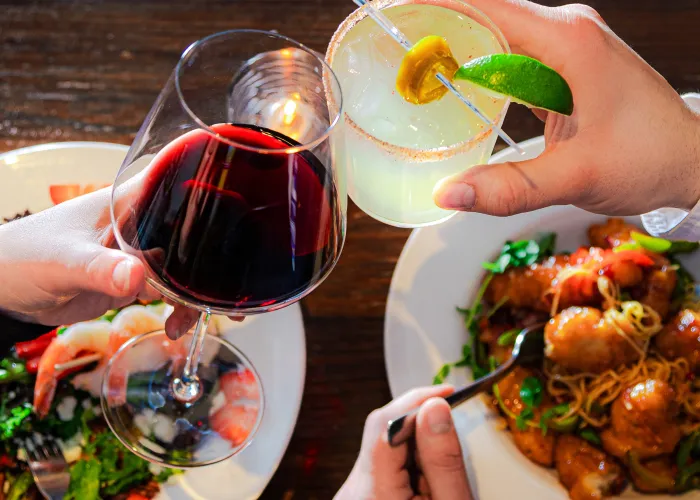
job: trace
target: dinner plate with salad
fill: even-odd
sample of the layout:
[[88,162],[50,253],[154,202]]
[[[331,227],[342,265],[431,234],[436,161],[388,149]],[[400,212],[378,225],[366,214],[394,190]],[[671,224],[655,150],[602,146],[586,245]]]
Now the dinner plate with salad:
[[[159,301],[148,303],[135,303],[121,309],[107,312],[103,317],[72,325],[63,325],[39,337],[17,343],[9,352],[0,353],[0,499],[12,500],[41,498],[28,469],[23,443],[27,436],[40,435],[56,440],[70,465],[71,483],[66,499],[102,499],[138,500],[151,499],[253,499],[260,495],[277,468],[291,437],[299,410],[305,377],[305,346],[303,320],[298,305],[237,323],[222,317],[214,317],[211,332],[225,338],[246,354],[257,371],[265,390],[266,410],[253,442],[242,452],[222,463],[182,472],[155,466],[128,452],[108,428],[101,414],[98,390],[101,381],[100,360],[86,365],[41,363],[64,348],[66,339],[81,336],[88,344],[111,329],[128,330],[136,333],[145,328],[151,331],[154,324],[163,325],[172,308]],[[48,144],[0,154],[0,218],[6,223],[110,184],[129,148],[119,145],[83,142]],[[47,391],[34,385],[38,375],[56,384],[55,393],[47,398]],[[239,389],[255,379],[242,373],[232,383]],[[35,410],[36,396],[41,396],[43,419]]]

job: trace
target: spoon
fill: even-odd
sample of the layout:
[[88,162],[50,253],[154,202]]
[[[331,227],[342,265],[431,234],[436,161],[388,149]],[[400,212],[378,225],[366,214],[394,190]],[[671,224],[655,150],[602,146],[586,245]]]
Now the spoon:
[[[510,359],[491,373],[458,390],[444,399],[453,408],[476,395],[487,390],[506,376],[517,366],[541,361],[544,356],[544,324],[537,324],[522,330],[517,336]],[[414,435],[417,409],[388,422],[387,435],[390,446],[398,446],[406,441]]]

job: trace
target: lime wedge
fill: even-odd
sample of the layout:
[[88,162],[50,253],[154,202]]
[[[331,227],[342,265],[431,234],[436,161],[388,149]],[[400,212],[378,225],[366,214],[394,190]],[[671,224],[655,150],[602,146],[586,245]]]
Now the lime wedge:
[[529,106],[567,115],[571,115],[573,111],[573,98],[571,90],[564,78],[551,68],[539,61],[526,56],[514,54],[493,54],[474,59],[460,67],[454,75],[455,79],[467,81],[498,94],[510,97],[514,101]]

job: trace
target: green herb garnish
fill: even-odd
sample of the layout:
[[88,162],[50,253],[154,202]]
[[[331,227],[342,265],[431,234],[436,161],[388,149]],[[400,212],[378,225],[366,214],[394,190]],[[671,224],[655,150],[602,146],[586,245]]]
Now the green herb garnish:
[[498,258],[493,262],[486,262],[482,264],[483,268],[493,273],[498,274],[504,273],[507,269],[528,266],[535,263],[544,258],[551,256],[554,252],[556,240],[556,233],[546,233],[537,240],[530,240],[508,241],[505,243]]
[[528,423],[534,418],[534,411],[530,408],[524,408],[516,418],[515,423],[516,421],[516,426],[519,430],[524,431],[528,428]]
[[539,407],[543,399],[543,387],[541,381],[535,377],[525,377],[521,386],[519,394],[522,401],[528,408],[535,408]]

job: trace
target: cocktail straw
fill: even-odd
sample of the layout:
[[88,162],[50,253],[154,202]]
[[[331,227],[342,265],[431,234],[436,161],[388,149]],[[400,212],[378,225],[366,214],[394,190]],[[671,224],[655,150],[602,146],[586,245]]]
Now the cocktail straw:
[[[354,3],[360,7],[364,7],[370,17],[398,43],[408,51],[414,46],[399,29],[382,13],[366,0],[353,0]],[[450,81],[442,74],[438,73],[436,77],[444,86],[462,102],[480,119],[487,125],[492,125],[491,121],[468,99],[458,91]],[[498,135],[511,147],[521,155],[526,154],[524,150],[497,125],[493,123],[493,126]]]

